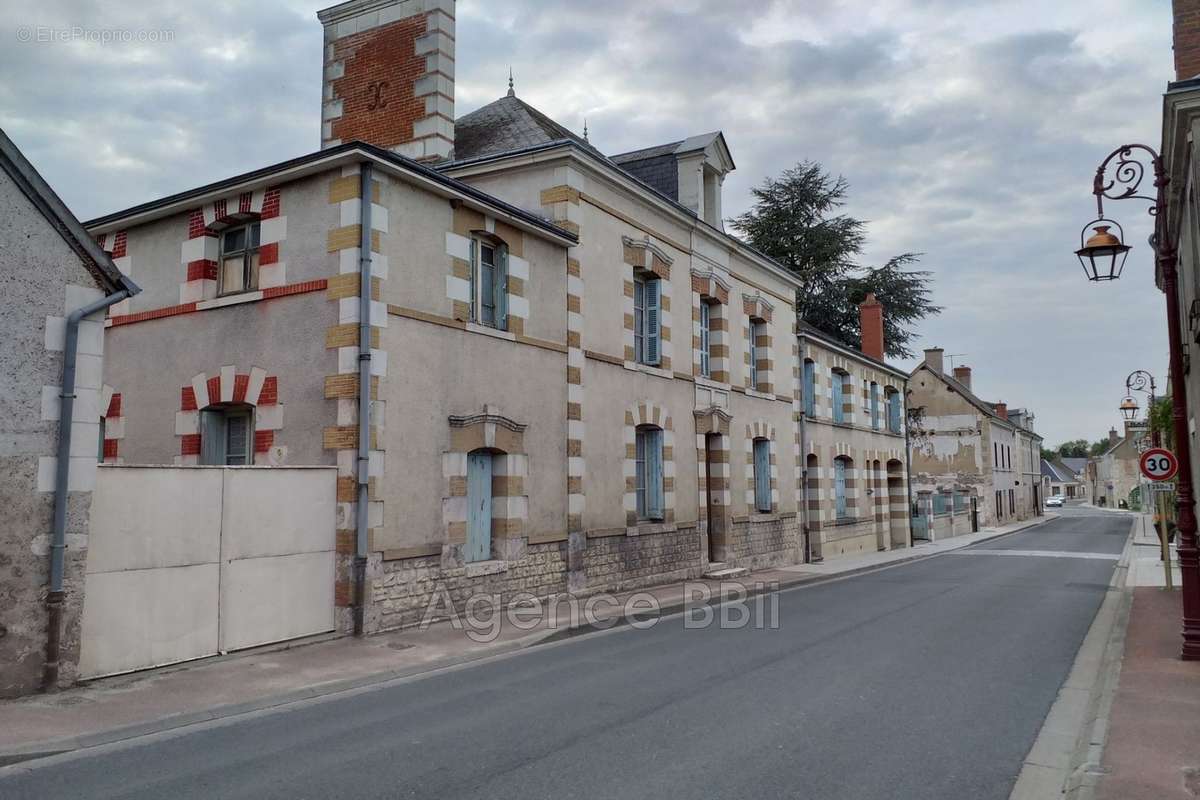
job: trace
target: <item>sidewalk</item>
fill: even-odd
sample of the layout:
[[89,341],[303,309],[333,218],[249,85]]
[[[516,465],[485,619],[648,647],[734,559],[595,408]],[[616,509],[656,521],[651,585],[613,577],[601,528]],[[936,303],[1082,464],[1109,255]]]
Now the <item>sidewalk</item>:
[[[706,601],[685,594],[685,584],[676,583],[613,595],[617,602],[600,605],[593,616],[597,623],[553,613],[566,605],[550,607],[532,627],[520,628],[507,624],[497,628],[493,641],[478,643],[448,622],[363,638],[325,637],[94,681],[60,693],[0,702],[0,766],[44,755],[103,744],[367,686],[376,685],[511,652],[566,636],[577,630],[610,627],[624,619],[629,598],[651,596],[663,616]],[[737,590],[747,595],[802,584],[813,584],[945,553],[1040,524],[1058,515],[1049,514],[1041,518],[909,548],[753,572],[733,582],[697,581],[686,584],[691,591],[707,585],[713,603],[720,602],[722,593]]]
[[1179,659],[1181,612],[1180,592],[1150,587],[1134,588],[1123,661],[1109,721],[1109,732],[1102,759],[1103,773],[1096,785],[1095,797],[1099,800],[1189,800],[1200,795],[1200,662],[1185,662]]
[[[1165,587],[1165,572],[1161,558],[1161,544],[1153,522],[1153,514],[1140,513],[1134,526],[1133,555],[1131,559],[1128,586],[1133,587]],[[1172,566],[1172,585],[1177,588],[1181,585],[1181,575],[1178,564],[1175,547],[1173,543],[1168,550]]]

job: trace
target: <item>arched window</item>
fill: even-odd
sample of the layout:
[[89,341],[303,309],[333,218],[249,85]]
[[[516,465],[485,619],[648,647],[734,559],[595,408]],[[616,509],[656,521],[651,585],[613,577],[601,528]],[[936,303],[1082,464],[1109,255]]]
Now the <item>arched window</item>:
[[219,403],[204,408],[200,413],[200,430],[201,440],[200,463],[204,465],[233,466],[253,464],[254,410],[252,406],[242,403]]
[[663,465],[663,429],[654,426],[644,425],[636,427],[636,466],[635,470],[636,484],[636,504],[638,519],[662,520],[664,516]]

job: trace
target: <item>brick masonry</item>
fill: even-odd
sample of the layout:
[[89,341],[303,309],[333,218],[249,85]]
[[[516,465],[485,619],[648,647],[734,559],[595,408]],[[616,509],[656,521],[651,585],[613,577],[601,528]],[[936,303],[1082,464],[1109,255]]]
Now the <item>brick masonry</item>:
[[695,579],[701,576],[704,568],[703,541],[699,528],[693,525],[670,531],[634,536],[615,536],[588,538],[586,569],[589,591],[623,591],[662,583]]

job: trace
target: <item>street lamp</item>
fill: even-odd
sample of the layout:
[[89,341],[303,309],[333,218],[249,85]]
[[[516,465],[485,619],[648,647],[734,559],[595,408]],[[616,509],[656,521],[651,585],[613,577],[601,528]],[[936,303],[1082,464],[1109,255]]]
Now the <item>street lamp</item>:
[[[1104,225],[1103,199],[1117,200],[1136,199],[1150,203],[1149,212],[1155,221],[1155,231],[1151,240],[1166,295],[1170,374],[1176,379],[1172,390],[1172,420],[1179,467],[1176,492],[1178,545],[1177,552],[1182,579],[1183,637],[1181,656],[1184,660],[1200,660],[1200,553],[1197,549],[1195,512],[1184,374],[1177,263],[1177,242],[1171,239],[1166,195],[1167,177],[1162,159],[1152,148],[1141,144],[1126,144],[1110,153],[1097,169],[1093,184],[1099,219],[1088,226],[1096,228],[1094,233],[1076,252],[1090,281],[1119,279],[1128,248],[1121,239],[1123,232],[1118,224],[1119,235],[1110,234],[1111,226]],[[1154,197],[1139,194],[1139,187],[1147,172],[1143,159],[1149,162],[1153,175]],[[1106,176],[1111,164],[1112,178]]]
[[1121,402],[1119,408],[1123,416],[1126,421],[1134,421],[1137,417],[1139,407],[1136,400],[1131,396],[1126,396]]

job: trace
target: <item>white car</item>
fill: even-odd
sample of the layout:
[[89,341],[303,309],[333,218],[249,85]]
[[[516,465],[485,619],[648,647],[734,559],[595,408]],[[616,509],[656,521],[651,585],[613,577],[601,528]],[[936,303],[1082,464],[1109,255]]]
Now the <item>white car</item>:
[[1059,495],[1048,498],[1045,503],[1045,507],[1062,507],[1064,504],[1064,498]]

